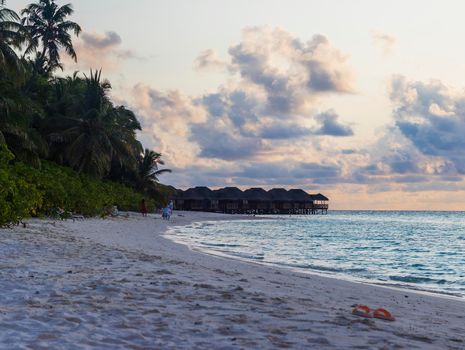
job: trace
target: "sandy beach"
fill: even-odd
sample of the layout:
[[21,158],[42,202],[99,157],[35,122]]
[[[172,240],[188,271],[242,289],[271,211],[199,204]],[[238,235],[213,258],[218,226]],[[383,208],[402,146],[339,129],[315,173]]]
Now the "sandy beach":
[[[176,212],[169,223],[154,216],[144,218],[133,213],[126,217],[69,221],[29,220],[26,227],[0,230],[0,284],[2,288],[0,299],[0,349],[273,349],[280,348],[303,349],[465,349],[465,301],[456,298],[352,282],[219,257],[198,252],[162,237],[169,227],[207,220],[236,219],[241,217],[215,214]],[[354,316],[350,313],[355,303],[387,308],[398,318],[393,322]]]

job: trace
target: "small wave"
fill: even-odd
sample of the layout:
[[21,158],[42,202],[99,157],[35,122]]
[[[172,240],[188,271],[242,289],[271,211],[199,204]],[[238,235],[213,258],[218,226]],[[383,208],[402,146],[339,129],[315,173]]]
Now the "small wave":
[[323,266],[313,265],[309,265],[308,269],[311,269],[321,271],[339,273],[349,273],[347,274],[354,273],[358,273],[367,272],[367,270],[363,268],[347,268],[349,269],[342,268],[338,268]]
[[349,269],[345,269],[342,271],[346,272],[359,273],[363,272],[367,272],[368,270],[364,268],[351,268]]
[[420,284],[425,283],[446,284],[447,282],[446,280],[442,279],[439,280],[426,277],[406,276],[389,276],[389,279],[393,281],[409,283],[416,283]]
[[200,242],[200,244],[205,245],[203,246],[218,247],[226,247],[233,248],[240,247],[243,245],[235,244],[217,243]]
[[318,272],[337,274],[345,274],[349,275],[354,274],[360,275],[358,274],[368,273],[368,270],[364,268],[341,268],[325,266],[317,265],[313,264],[295,263],[283,262],[271,261],[267,262],[275,265],[288,267],[306,270],[312,270]]
[[391,247],[388,247],[391,245],[390,242],[389,242],[384,245],[379,245],[371,244],[371,242],[369,246],[362,246],[350,247],[350,250],[358,251],[373,250],[373,251],[380,250],[384,250]]
[[226,253],[229,255],[230,255],[246,259],[257,260],[264,260],[264,254],[259,253],[255,255],[241,253],[233,252],[227,251],[229,252],[224,252]]
[[465,289],[457,289],[459,292],[453,290],[447,289],[440,290],[435,288],[422,287],[411,285],[401,285],[393,283],[388,283],[383,281],[385,280],[379,280],[384,282],[377,282],[371,281],[372,284],[377,285],[393,287],[398,288],[409,289],[421,292],[426,292],[431,293],[451,296],[458,297],[462,298],[464,294],[460,291],[465,291]]
[[445,251],[440,251],[442,252],[438,252],[437,255],[442,256],[452,256],[461,255],[461,252],[457,252]]
[[416,268],[421,268],[425,267],[425,265],[420,263],[415,263],[417,264],[412,264],[411,267]]
[[[274,264],[279,265],[296,268],[303,269],[307,269],[319,271],[338,273],[350,271],[353,272],[359,272],[357,271],[353,271],[350,269],[345,269],[332,267],[316,265],[312,264],[305,264],[291,263],[275,262],[271,262]],[[364,269],[356,269],[354,270],[367,271]]]

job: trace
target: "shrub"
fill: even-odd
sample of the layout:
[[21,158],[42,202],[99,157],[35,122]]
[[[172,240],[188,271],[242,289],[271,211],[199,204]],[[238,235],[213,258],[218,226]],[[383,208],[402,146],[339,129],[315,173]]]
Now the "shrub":
[[11,170],[9,163],[14,157],[5,144],[0,144],[0,226],[4,226],[18,223],[22,218],[30,215],[31,214],[37,214],[36,210],[41,204],[42,197],[36,187],[32,184],[27,182],[24,178],[16,176]]
[[51,162],[43,161],[40,169],[19,162],[11,163],[14,157],[4,144],[0,146],[0,226],[18,223],[22,218],[30,216],[54,215],[59,208],[67,212],[79,213],[85,216],[95,216],[104,214],[106,208],[115,205],[122,211],[138,211],[141,200],[146,199],[148,209],[152,211],[155,207],[160,205],[161,198],[157,199],[151,198],[124,185],[109,181],[103,181],[88,175],[79,174],[69,168],[57,165]]

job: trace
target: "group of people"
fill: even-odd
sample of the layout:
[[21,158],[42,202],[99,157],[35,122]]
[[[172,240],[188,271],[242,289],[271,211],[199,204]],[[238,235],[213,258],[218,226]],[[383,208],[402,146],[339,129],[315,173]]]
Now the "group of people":
[[[173,208],[174,208],[174,204],[172,200],[171,200],[166,207],[162,208],[162,218],[165,220],[169,220],[172,214]],[[148,212],[146,204],[145,199],[142,199],[140,207],[140,211],[141,213],[144,217],[147,216]]]

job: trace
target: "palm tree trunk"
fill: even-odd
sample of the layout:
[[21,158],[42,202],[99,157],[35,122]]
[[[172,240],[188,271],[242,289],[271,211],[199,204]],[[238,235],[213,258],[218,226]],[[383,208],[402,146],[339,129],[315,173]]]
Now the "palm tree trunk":
[[44,66],[43,67],[45,61],[44,60],[46,54],[47,48],[44,43],[44,45],[43,49],[40,55],[38,56],[36,66],[36,70],[43,69],[46,71],[47,71]]

